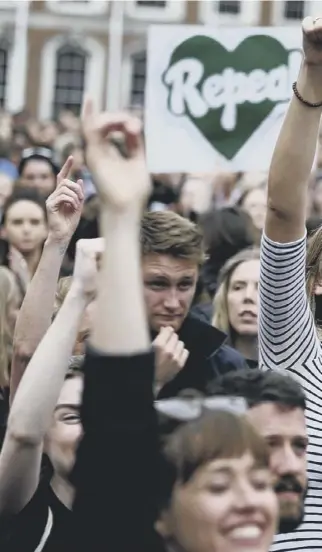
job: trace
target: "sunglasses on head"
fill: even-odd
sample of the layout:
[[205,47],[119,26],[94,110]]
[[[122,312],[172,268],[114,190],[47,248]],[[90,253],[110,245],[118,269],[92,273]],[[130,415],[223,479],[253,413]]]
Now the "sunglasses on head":
[[157,401],[154,403],[157,413],[170,421],[185,422],[196,420],[206,411],[214,411],[221,410],[238,415],[244,415],[249,408],[245,399],[241,397],[219,397],[185,398],[177,397],[175,398],[165,399]]
[[35,148],[27,148],[22,151],[21,158],[23,160],[33,156],[40,156],[45,158],[51,161],[53,157],[53,153],[49,148],[41,147],[37,147]]

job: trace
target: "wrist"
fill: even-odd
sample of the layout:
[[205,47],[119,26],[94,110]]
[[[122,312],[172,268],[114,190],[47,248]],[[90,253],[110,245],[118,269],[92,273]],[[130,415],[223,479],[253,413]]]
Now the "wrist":
[[77,280],[77,278],[73,277],[72,283],[70,289],[68,293],[68,297],[73,300],[80,301],[78,302],[84,306],[84,309],[91,301],[93,297],[93,294],[91,293],[86,292],[86,291],[83,284],[80,280]]
[[313,65],[308,63],[304,60],[301,67],[297,82],[297,87],[300,93],[304,99],[312,103],[318,102],[322,102],[322,65]]
[[141,222],[142,212],[138,209],[137,211],[128,209],[128,210],[117,211],[111,208],[106,206],[101,209],[100,218],[101,235],[105,236],[111,232],[115,233],[116,232],[129,233],[133,236],[139,235]]
[[68,247],[70,240],[68,239],[59,239],[55,238],[55,236],[49,232],[49,233],[46,240],[44,244],[44,249],[49,250],[49,249],[55,252],[57,252],[61,255],[64,256]]

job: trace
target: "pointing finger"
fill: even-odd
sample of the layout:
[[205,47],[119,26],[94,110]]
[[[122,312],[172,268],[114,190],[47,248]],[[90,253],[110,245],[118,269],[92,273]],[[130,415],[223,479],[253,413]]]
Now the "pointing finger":
[[69,156],[65,162],[61,170],[57,176],[57,182],[59,186],[63,180],[69,178],[69,176],[71,169],[72,169],[74,160],[72,156]]

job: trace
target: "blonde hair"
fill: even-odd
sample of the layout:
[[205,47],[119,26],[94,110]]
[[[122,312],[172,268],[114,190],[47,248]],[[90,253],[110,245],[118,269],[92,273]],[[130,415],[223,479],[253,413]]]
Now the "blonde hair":
[[245,262],[260,259],[260,249],[256,247],[245,249],[239,252],[228,260],[221,269],[219,274],[217,291],[214,297],[213,303],[214,309],[214,315],[212,321],[213,326],[227,334],[231,343],[231,327],[229,321],[227,298],[228,291],[231,278],[238,266]]
[[65,299],[70,289],[72,281],[72,276],[68,276],[60,279],[57,286],[55,298],[53,317],[53,319],[55,318]]
[[1,266],[0,269],[0,387],[5,387],[9,385],[10,378],[9,373],[9,366],[12,354],[13,330],[9,322],[8,315],[8,309],[14,297],[14,295],[18,290],[17,284],[14,275],[8,268]]

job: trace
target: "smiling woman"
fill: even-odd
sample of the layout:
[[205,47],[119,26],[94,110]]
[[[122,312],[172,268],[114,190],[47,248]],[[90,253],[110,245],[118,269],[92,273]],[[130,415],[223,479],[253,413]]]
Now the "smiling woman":
[[214,299],[214,307],[213,326],[227,333],[231,344],[245,357],[252,368],[256,366],[258,358],[258,349],[257,345],[258,327],[257,323],[258,311],[258,289],[260,262],[259,261],[259,248],[250,248],[242,251],[233,257],[225,264],[220,273],[218,281],[218,289]]
[[244,417],[225,411],[206,412],[195,421],[184,424],[171,434],[164,449],[163,456],[164,462],[160,480],[160,514],[156,525],[156,529],[166,544],[165,550],[180,550],[194,552],[238,552],[243,550],[261,552],[267,552],[276,528],[277,503],[272,488],[271,474],[268,468],[268,451],[264,442]]

